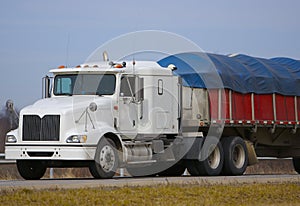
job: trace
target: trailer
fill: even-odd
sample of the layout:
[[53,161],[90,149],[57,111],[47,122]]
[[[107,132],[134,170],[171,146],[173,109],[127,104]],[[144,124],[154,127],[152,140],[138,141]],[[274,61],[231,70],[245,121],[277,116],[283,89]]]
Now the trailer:
[[[200,66],[204,55],[195,53],[185,53],[171,56],[160,61],[161,66],[165,66],[172,62],[179,68],[176,72],[181,77],[186,80],[185,94],[183,110],[183,114],[187,116],[185,119],[196,119],[200,116],[199,130],[206,134],[211,125],[225,124],[222,131],[221,140],[225,146],[224,140],[238,137],[254,146],[248,147],[248,152],[255,148],[250,161],[254,163],[257,162],[255,156],[264,157],[272,157],[285,158],[292,157],[295,169],[299,174],[299,167],[300,163],[299,142],[300,94],[299,90],[300,70],[300,61],[288,58],[278,58],[268,59],[258,58],[240,54],[225,56],[226,55],[206,54],[215,67],[222,80],[223,86],[210,84],[209,87],[200,79],[195,80],[195,76],[190,74],[200,73],[200,78],[208,76],[207,71],[195,71],[191,66],[199,64]],[[230,158],[228,151],[224,158],[226,167],[226,158]],[[191,100],[198,100],[201,98],[200,102],[205,102],[201,104]],[[197,62],[189,65],[187,62]],[[226,146],[222,149],[226,150]],[[240,174],[245,170],[241,170]]]
[[41,179],[48,167],[88,167],[94,178],[113,178],[118,168],[125,168],[133,176],[156,176],[182,175],[186,168],[193,176],[242,175],[248,166],[257,162],[257,156],[268,157],[292,157],[296,171],[300,173],[300,142],[299,138],[300,98],[300,70],[299,61],[285,58],[265,59],[241,55],[222,55],[198,53],[181,53],[166,57],[157,62],[138,61],[110,62],[106,61],[79,65],[73,68],[60,67],[50,71],[54,77],[44,77],[44,98],[21,110],[19,128],[6,134],[6,159],[16,159],[19,173],[24,179]]

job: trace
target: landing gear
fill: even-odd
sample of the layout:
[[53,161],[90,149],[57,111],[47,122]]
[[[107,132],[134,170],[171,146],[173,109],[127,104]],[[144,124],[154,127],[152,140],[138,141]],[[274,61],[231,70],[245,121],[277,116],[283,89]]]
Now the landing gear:
[[17,168],[19,173],[24,179],[29,180],[37,180],[43,177],[46,171],[46,166],[43,165],[42,162],[34,160],[17,160]]
[[98,144],[96,151],[95,158],[95,160],[89,167],[90,172],[94,178],[100,179],[105,179],[112,178],[115,174],[118,167],[119,161],[118,154],[115,143],[110,139],[108,138],[103,137]]
[[247,167],[248,163],[248,151],[245,143],[243,139],[239,137],[225,137],[221,140],[224,151],[224,167],[222,173],[222,174],[227,175],[242,175],[245,171]]

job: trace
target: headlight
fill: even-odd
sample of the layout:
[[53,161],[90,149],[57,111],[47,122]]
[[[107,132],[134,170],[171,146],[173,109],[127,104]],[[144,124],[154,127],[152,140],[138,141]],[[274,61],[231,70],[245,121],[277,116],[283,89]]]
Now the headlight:
[[17,138],[13,135],[7,135],[6,138],[6,143],[16,143],[17,142]]
[[87,140],[87,136],[85,135],[73,135],[69,137],[68,137],[66,141],[68,143],[85,143]]

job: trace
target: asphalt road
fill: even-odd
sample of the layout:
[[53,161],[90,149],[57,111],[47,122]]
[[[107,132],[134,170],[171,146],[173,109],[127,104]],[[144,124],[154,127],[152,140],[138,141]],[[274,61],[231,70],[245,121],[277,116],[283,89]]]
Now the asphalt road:
[[12,180],[8,181],[6,180],[0,181],[0,190],[5,189],[15,189],[19,188],[36,189],[50,189],[61,188],[65,189],[72,188],[90,188],[111,186],[111,187],[134,186],[147,186],[161,184],[197,184],[201,185],[220,184],[231,184],[254,183],[300,183],[300,175],[245,175],[241,176],[229,176],[207,177],[194,177],[190,176],[174,177],[165,177],[143,178],[134,178],[128,177],[109,179],[100,179],[102,180],[88,178],[80,179],[46,179],[30,181],[26,180]]

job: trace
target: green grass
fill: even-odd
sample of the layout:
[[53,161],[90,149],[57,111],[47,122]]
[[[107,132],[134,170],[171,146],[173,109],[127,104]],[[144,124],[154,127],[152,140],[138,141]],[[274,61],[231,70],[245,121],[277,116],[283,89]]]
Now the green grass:
[[231,185],[210,185],[200,186],[195,184],[189,185],[163,185],[143,187],[112,187],[77,189],[60,189],[42,190],[20,189],[1,190],[0,195],[0,205],[89,205],[172,205],[245,205],[300,205],[300,184],[290,183],[292,184],[253,184]]

